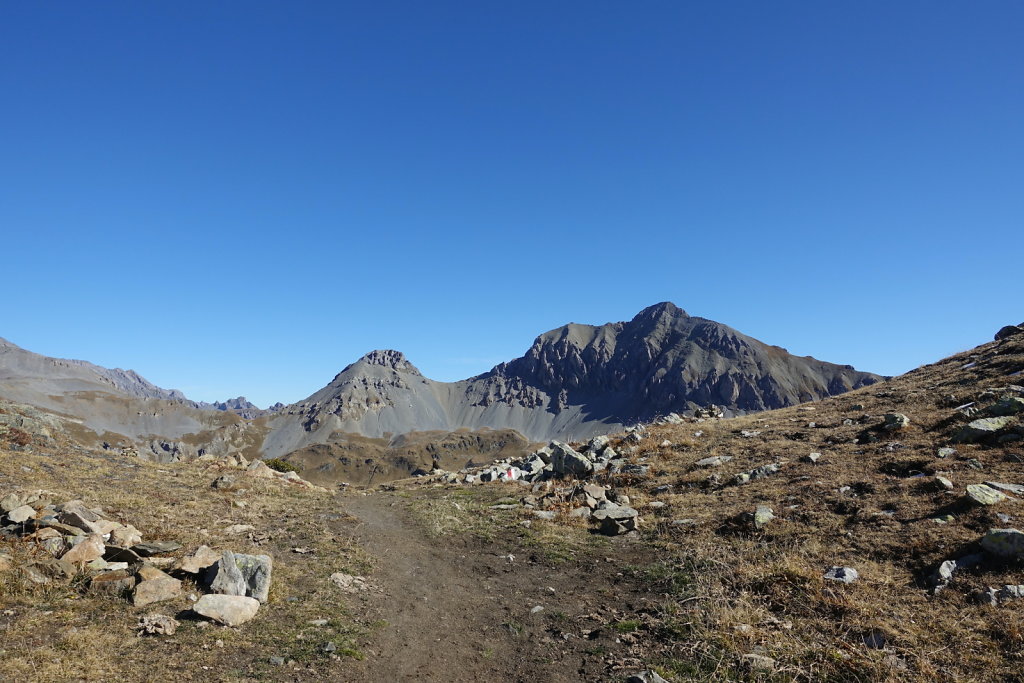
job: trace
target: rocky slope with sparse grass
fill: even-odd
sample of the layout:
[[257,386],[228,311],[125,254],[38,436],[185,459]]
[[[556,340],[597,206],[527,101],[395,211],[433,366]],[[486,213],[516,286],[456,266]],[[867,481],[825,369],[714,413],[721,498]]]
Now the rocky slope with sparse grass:
[[[710,408],[692,416],[672,415],[604,439],[549,444],[478,467],[450,469],[369,488],[327,492],[272,478],[249,477],[236,459],[163,464],[142,461],[128,453],[83,447],[57,417],[7,403],[0,414],[0,493],[16,492],[0,544],[8,566],[0,570],[0,671],[9,679],[230,680],[670,680],[1013,680],[1024,652],[1024,533],[1024,328],[1001,329],[998,340],[884,382],[819,401],[731,419]],[[10,514],[41,520],[76,498],[104,520],[137,530],[143,538],[180,544],[161,571],[181,582],[181,593],[147,606],[133,606],[130,592],[112,596],[89,590],[95,575],[87,565],[37,584],[21,568],[53,553]],[[212,625],[194,607],[211,589],[206,580],[174,574],[202,545],[224,557],[226,552],[273,558],[269,592],[249,622],[236,626]],[[179,623],[171,635],[158,615]]]

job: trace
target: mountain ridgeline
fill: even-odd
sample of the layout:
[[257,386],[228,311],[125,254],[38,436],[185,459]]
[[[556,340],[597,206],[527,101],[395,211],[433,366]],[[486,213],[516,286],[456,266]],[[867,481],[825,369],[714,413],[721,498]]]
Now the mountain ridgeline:
[[135,442],[151,442],[157,455],[227,451],[244,442],[249,455],[277,457],[300,452],[322,456],[326,449],[354,462],[353,438],[384,439],[381,449],[405,433],[449,434],[461,430],[490,430],[490,449],[508,448],[515,441],[508,435],[514,431],[531,441],[585,439],[672,412],[682,413],[715,403],[731,414],[779,408],[834,395],[881,380],[880,376],[806,357],[797,357],[710,320],[690,316],[670,302],[645,308],[630,321],[599,325],[568,324],[539,336],[523,357],[498,365],[484,374],[457,382],[438,382],[426,378],[400,351],[375,350],[344,369],[330,383],[301,402],[262,410],[241,397],[218,403],[191,402],[180,391],[160,389],[131,370],[111,370],[82,361],[48,358],[0,339],[0,398],[37,406],[71,418],[107,441],[121,435]]
[[353,433],[377,437],[414,431],[491,428],[516,430],[531,440],[582,439],[671,412],[683,412],[714,403],[734,414],[783,407],[834,395],[881,380],[880,376],[806,357],[795,357],[781,348],[764,344],[715,321],[690,316],[670,302],[646,308],[630,321],[597,326],[569,324],[539,336],[523,357],[504,363],[479,376],[450,384],[427,379],[398,350],[373,351],[339,373],[330,384],[301,402],[282,409],[269,418],[270,430],[263,448],[268,455],[281,455],[310,444],[327,441],[333,433]]

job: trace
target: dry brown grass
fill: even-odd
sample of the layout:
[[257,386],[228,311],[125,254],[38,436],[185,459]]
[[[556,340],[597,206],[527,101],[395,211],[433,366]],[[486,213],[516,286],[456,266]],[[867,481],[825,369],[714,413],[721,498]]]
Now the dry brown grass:
[[[1024,649],[1024,618],[1018,604],[983,608],[971,596],[985,586],[1024,583],[1021,567],[991,562],[962,574],[939,596],[930,595],[927,579],[941,561],[976,551],[978,538],[990,527],[1021,526],[1024,502],[981,508],[962,504],[965,486],[990,480],[1024,483],[1020,444],[956,446],[959,455],[940,460],[935,453],[967,419],[950,408],[1021,380],[1014,373],[1024,369],[1024,340],[990,344],[890,381],[815,404],[725,420],[655,427],[634,454],[652,465],[652,477],[641,482],[617,477],[647,521],[646,542],[658,547],[664,559],[655,566],[636,569],[688,587],[676,596],[666,593],[662,611],[640,629],[659,653],[663,674],[677,680],[771,678],[742,665],[743,654],[759,653],[778,660],[778,680],[1006,680],[1017,676]],[[892,410],[904,413],[913,421],[908,429],[868,444],[852,441]],[[742,486],[728,485],[736,474],[770,463],[781,463],[780,473]],[[826,581],[822,575],[832,565],[855,567],[862,578],[851,586]],[[772,506],[777,518],[762,531],[754,531],[744,517],[760,504]],[[696,468],[697,459],[726,454],[734,459],[717,468]],[[936,472],[954,480],[956,492],[940,492],[929,483]],[[643,508],[653,498],[668,503],[661,511]],[[800,460],[813,451],[823,455],[816,465]],[[933,518],[952,512],[955,521],[940,525]],[[758,437],[742,438],[740,430],[760,430]],[[672,486],[671,493],[650,493],[665,483]],[[692,525],[672,525],[673,519],[692,519]],[[971,359],[976,369],[960,370]]]
[[[336,571],[364,574],[370,571],[368,556],[347,537],[332,530],[333,497],[277,482],[238,476],[239,485],[234,491],[213,490],[208,484],[220,474],[241,472],[208,465],[158,465],[107,453],[70,453],[67,443],[29,453],[0,451],[0,491],[45,489],[54,493],[55,502],[76,498],[103,509],[110,518],[135,525],[147,540],[176,540],[189,552],[202,544],[249,553],[271,554],[275,561],[270,597],[254,621],[238,629],[205,625],[188,617],[189,595],[200,591],[187,581],[181,598],[137,609],[124,600],[89,595],[86,577],[37,587],[21,579],[16,571],[0,572],[0,679],[13,681],[104,680],[144,681],[197,680],[292,680],[296,677],[329,678],[346,657],[357,657],[372,627],[358,623],[345,606],[351,598],[338,592],[327,578]],[[135,625],[140,615],[153,612],[177,616],[183,625],[173,637],[137,638]],[[0,550],[12,553],[16,568],[34,551],[29,543],[0,541]],[[226,531],[231,524],[252,524],[255,531],[232,535]],[[336,642],[340,649],[332,656],[319,649],[326,640]],[[271,665],[270,656],[283,656],[289,663],[283,666]],[[313,619],[330,619],[326,627],[309,625]],[[295,546],[314,550],[312,554],[293,553]]]

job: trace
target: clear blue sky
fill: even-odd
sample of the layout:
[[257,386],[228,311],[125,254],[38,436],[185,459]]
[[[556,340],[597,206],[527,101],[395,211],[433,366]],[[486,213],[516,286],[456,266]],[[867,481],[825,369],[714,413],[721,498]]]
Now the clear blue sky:
[[208,400],[244,394],[259,404],[302,399],[371,348],[399,348],[431,378],[465,378],[525,352],[535,335],[564,323],[623,320],[663,299],[796,353],[892,375],[986,341],[1001,325],[1024,321],[1024,2],[961,2],[559,2],[95,2],[51,1],[0,4],[0,226],[4,291],[1,336],[37,352],[135,369],[154,382]]

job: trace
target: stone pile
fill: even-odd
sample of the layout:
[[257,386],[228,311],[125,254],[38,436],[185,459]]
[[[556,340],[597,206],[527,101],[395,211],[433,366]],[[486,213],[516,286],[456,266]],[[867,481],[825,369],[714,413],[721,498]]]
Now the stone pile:
[[578,482],[568,486],[552,487],[540,495],[529,495],[522,498],[521,503],[525,508],[533,510],[536,516],[543,518],[553,518],[552,509],[565,509],[570,516],[598,521],[600,533],[612,536],[624,534],[637,529],[640,523],[639,512],[631,507],[628,497],[599,484],[584,482]]
[[[236,626],[254,617],[260,604],[267,600],[271,581],[272,557],[265,555],[247,555],[226,550],[219,552],[203,545],[191,554],[178,558],[170,555],[183,548],[175,541],[144,541],[142,533],[132,525],[109,519],[102,509],[89,507],[79,499],[56,503],[54,494],[40,490],[29,492],[11,492],[0,498],[0,538],[27,547],[28,551],[18,555],[28,558],[16,566],[13,554],[0,553],[0,571],[12,571],[28,582],[41,585],[84,576],[90,593],[129,599],[137,608],[178,598],[182,593],[182,579],[190,578],[212,594],[201,597],[192,607],[196,613],[225,625]],[[149,615],[154,618],[139,626],[146,633],[164,633],[169,627],[154,627],[160,615]]]

